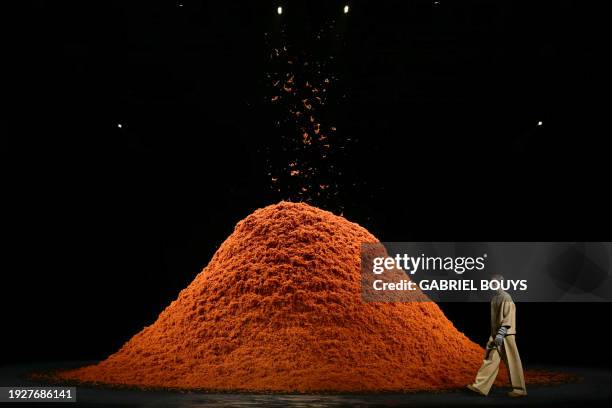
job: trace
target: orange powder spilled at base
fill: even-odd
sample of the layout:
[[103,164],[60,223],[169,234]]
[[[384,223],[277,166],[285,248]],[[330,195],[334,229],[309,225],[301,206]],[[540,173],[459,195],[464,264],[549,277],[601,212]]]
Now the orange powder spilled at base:
[[[390,303],[363,303],[361,299],[360,276],[360,244],[379,241],[366,230],[343,218],[305,204],[282,202],[256,211],[237,225],[234,231],[215,254],[209,264],[160,315],[156,322],[133,337],[117,352],[98,364],[56,373],[58,379],[131,386],[214,390],[218,391],[339,392],[435,390],[462,387],[472,382],[483,357],[484,350],[460,333],[434,302]],[[554,382],[559,376],[542,372],[527,372],[527,379],[530,384]],[[507,383],[507,373],[501,372],[498,384]]]

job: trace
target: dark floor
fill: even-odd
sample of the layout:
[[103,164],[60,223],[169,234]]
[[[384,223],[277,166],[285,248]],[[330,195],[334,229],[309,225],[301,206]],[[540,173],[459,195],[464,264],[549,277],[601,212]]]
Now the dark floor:
[[[273,395],[251,394],[205,394],[156,391],[118,390],[77,387],[77,403],[29,404],[40,408],[45,405],[77,407],[186,407],[190,408],[207,407],[337,407],[341,406],[364,407],[453,407],[476,406],[544,406],[567,407],[608,406],[612,405],[612,371],[598,369],[559,367],[540,367],[557,371],[572,373],[583,379],[577,383],[546,387],[529,387],[529,397],[517,399],[507,398],[503,389],[494,389],[489,397],[482,397],[459,390],[454,392],[374,395]],[[25,373],[81,365],[77,363],[46,363],[44,364],[13,365],[0,367],[0,386],[42,386],[47,385],[25,379]],[[19,403],[15,406],[26,407],[27,403]],[[0,403],[1,408],[9,405]]]

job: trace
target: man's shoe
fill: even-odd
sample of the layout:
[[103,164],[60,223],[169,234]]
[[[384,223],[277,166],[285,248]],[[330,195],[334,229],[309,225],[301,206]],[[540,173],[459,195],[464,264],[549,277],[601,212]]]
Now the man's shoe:
[[482,396],[486,396],[486,394],[485,394],[473,385],[471,384],[469,385],[467,385],[467,389]]
[[510,397],[523,397],[527,396],[527,395],[526,391],[520,390],[514,390],[506,394]]

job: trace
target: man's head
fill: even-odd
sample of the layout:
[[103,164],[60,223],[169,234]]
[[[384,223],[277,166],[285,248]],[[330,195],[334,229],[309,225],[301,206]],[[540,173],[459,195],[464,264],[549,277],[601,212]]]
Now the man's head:
[[504,280],[503,276],[499,274],[493,274],[490,280],[493,281],[497,281],[501,284]]
[[502,283],[504,280],[503,276],[499,274],[493,274],[490,279],[490,286],[489,284],[490,290],[491,290],[496,293],[498,293],[502,291]]

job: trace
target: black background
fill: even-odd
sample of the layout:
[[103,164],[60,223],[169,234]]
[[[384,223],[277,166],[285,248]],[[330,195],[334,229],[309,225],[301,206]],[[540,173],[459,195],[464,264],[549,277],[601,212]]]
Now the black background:
[[[277,142],[265,96],[267,60],[264,32],[274,35],[283,23],[295,48],[337,55],[341,69],[337,74],[348,98],[337,106],[338,134],[360,139],[337,162],[343,171],[336,199],[316,204],[359,222],[383,241],[609,241],[609,168],[603,120],[608,112],[600,102],[606,68],[601,2],[573,1],[354,1],[346,17],[339,1],[194,1],[133,2],[31,1],[27,24],[16,35],[22,70],[12,83],[20,89],[11,122],[15,130],[10,139],[6,188],[9,243],[2,284],[4,361],[103,359],[154,318],[198,274],[238,221],[257,208],[288,198],[270,189],[263,149]],[[610,365],[612,355],[603,331],[612,310],[609,304],[518,304],[519,345],[525,364]],[[487,304],[447,304],[441,306],[458,328],[481,344],[489,334]],[[333,17],[342,44],[313,45],[312,32]],[[286,3],[282,18],[274,13],[279,3]]]

